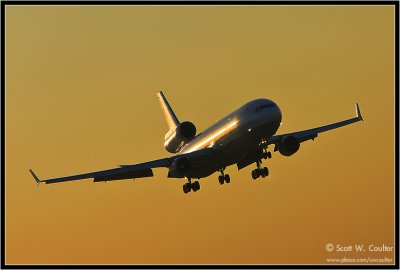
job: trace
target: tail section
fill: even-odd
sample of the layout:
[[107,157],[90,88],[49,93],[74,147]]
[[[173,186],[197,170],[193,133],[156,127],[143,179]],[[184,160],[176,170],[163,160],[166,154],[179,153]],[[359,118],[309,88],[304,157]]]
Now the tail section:
[[176,128],[180,123],[177,117],[169,104],[162,91],[161,91],[157,93],[160,103],[162,109],[167,123],[170,130],[175,130]]
[[196,128],[194,124],[188,121],[185,121],[181,123],[179,121],[164,95],[161,91],[157,93],[160,103],[162,109],[167,123],[169,128],[169,130],[166,134],[164,138],[165,139],[164,146],[169,153],[177,153],[183,146],[187,142],[194,138],[196,134]]

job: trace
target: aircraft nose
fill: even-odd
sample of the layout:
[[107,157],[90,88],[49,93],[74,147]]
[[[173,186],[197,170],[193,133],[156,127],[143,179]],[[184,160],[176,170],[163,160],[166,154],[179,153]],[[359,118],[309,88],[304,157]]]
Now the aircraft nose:
[[275,103],[276,109],[276,114],[275,112],[276,121],[280,124],[282,120],[282,114],[280,109]]

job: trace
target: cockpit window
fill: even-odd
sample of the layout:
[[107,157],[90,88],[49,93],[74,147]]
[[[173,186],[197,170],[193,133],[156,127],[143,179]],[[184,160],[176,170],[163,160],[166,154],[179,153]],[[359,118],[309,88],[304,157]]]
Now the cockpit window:
[[272,103],[268,104],[256,107],[255,112],[257,113],[264,109],[276,106],[273,104],[275,103]]

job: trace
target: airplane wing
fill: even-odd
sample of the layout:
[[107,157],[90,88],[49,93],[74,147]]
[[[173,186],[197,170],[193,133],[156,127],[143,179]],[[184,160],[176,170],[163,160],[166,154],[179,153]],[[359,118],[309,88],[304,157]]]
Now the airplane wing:
[[269,141],[268,139],[268,144],[275,144],[275,149],[277,149],[277,145],[283,137],[288,136],[294,136],[300,141],[298,142],[303,142],[311,139],[314,140],[318,135],[320,133],[324,132],[341,127],[360,121],[363,121],[359,107],[358,103],[356,103],[356,117],[352,118],[339,122],[319,127],[302,131],[284,134],[278,135],[273,136]]
[[170,163],[170,158],[166,158],[139,164],[106,170],[88,173],[70,176],[65,177],[55,178],[44,180],[40,180],[35,174],[32,170],[29,170],[38,184],[42,182],[48,184],[70,181],[92,178],[94,182],[105,181],[117,180],[128,179],[136,178],[149,177],[153,176],[152,168],[161,167],[168,167]]
[[76,175],[57,178],[48,179],[44,180],[39,179],[35,173],[31,170],[29,170],[35,180],[38,184],[43,183],[48,184],[92,178],[94,182],[106,181],[119,180],[149,177],[153,176],[152,168],[163,167],[169,167],[173,162],[177,158],[181,158],[196,159],[203,156],[210,154],[210,149],[203,149],[201,150],[181,155],[177,155],[172,157],[160,159],[139,164],[131,165],[121,165],[117,168],[106,170],[82,174]]

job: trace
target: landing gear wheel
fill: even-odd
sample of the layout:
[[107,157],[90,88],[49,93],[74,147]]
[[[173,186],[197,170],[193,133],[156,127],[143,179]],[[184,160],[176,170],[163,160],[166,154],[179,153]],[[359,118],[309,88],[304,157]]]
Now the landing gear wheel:
[[258,169],[256,169],[252,171],[252,176],[253,180],[255,180],[260,177],[260,173]]
[[200,185],[198,181],[194,181],[196,182],[192,183],[192,187],[191,187],[194,192],[198,191],[200,189]]
[[269,175],[269,171],[267,167],[265,167],[261,169],[261,173],[260,173],[263,178]]
[[264,167],[263,171],[264,169],[264,175],[267,176],[269,175],[269,171],[267,167]]
[[221,174],[218,178],[219,183],[222,185],[224,184],[224,176],[222,175]]
[[191,188],[190,183],[187,183],[183,185],[183,192],[186,194],[190,192],[191,190]]
[[226,183],[230,183],[230,178],[229,174],[225,174],[224,179]]

